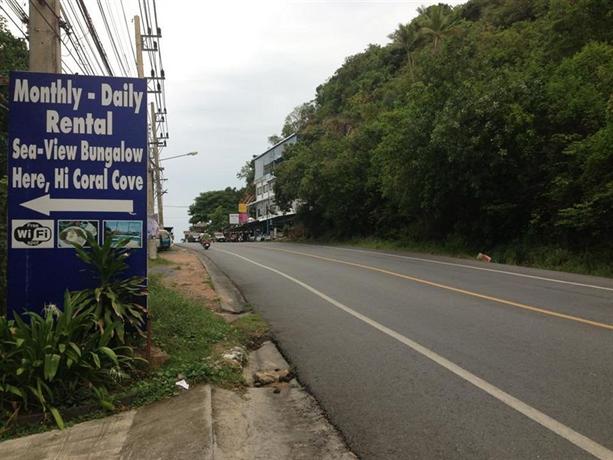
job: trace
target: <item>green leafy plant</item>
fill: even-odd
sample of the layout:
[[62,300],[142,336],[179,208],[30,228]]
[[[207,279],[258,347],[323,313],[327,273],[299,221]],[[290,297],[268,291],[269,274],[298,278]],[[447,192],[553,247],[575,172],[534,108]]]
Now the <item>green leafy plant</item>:
[[129,240],[120,241],[114,248],[111,238],[106,238],[103,244],[99,245],[94,237],[88,234],[87,244],[90,248],[85,248],[75,245],[77,256],[90,267],[99,281],[98,287],[84,291],[95,304],[94,313],[100,331],[104,333],[108,328],[112,331],[110,335],[121,343],[125,343],[125,326],[127,325],[138,333],[142,335],[145,321],[145,307],[138,302],[139,298],[146,296],[145,281],[144,277],[134,276],[126,278],[122,276],[128,267],[126,260],[129,255],[129,250],[126,246]]
[[46,414],[50,412],[58,427],[63,428],[64,422],[60,412],[60,407],[78,404],[96,398],[102,407],[108,409],[112,408],[107,389],[108,385],[116,383],[125,376],[125,370],[133,365],[135,359],[129,346],[114,347],[111,342],[115,326],[109,324],[101,334],[96,326],[95,306],[87,292],[65,293],[63,311],[53,305],[47,306],[43,315],[32,312],[25,313],[26,321],[17,315],[13,321],[0,316],[0,415],[9,422],[22,410],[41,410]]

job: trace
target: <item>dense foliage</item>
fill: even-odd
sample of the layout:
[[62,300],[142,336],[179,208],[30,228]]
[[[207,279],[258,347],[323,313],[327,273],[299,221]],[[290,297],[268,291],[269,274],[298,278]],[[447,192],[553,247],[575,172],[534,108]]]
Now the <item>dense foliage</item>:
[[[190,206],[188,212],[190,216],[190,223],[195,224],[201,222],[207,224],[210,231],[220,231],[229,224],[229,213],[238,213],[238,204],[244,194],[244,190],[238,190],[234,188],[228,187],[226,189],[213,191],[204,192],[194,199],[194,203]],[[244,173],[249,174],[247,164]]]
[[96,317],[88,300],[83,293],[66,294],[62,311],[53,305],[47,308],[43,316],[30,312],[26,321],[17,316],[13,321],[0,316],[0,419],[7,423],[20,412],[38,408],[51,413],[59,428],[63,427],[63,420],[58,407],[82,403],[93,396],[106,408],[113,407],[108,398],[107,386],[115,382],[124,375],[121,365],[130,365],[132,360],[130,347],[114,347],[111,343],[113,328],[109,327],[101,334],[95,332]]
[[90,303],[94,305],[94,314],[98,323],[98,327],[103,334],[107,328],[112,330],[111,336],[121,343],[125,343],[125,326],[140,335],[144,333],[146,310],[143,305],[145,293],[145,278],[138,276],[124,276],[128,266],[129,249],[125,246],[130,242],[127,238],[114,247],[111,237],[106,239],[102,245],[97,244],[96,238],[88,234],[88,249],[75,246],[77,255],[91,270],[93,278],[97,280],[97,287],[83,291]]
[[[8,86],[0,82],[0,314],[5,313],[6,267],[6,197],[7,183],[4,177],[7,171],[8,124]],[[7,78],[10,70],[26,70],[28,55],[25,40],[16,38],[6,29],[6,20],[0,16],[0,80]]]
[[277,170],[276,195],[282,207],[301,199],[300,217],[312,236],[378,236],[405,240],[456,241],[468,248],[489,248],[506,244],[521,246],[548,245],[582,251],[613,253],[613,47],[613,11],[608,0],[472,0],[456,9],[442,4],[419,9],[419,16],[390,35],[392,42],[385,46],[370,45],[363,53],[350,57],[327,82],[318,87],[312,110],[300,110],[304,117],[297,122],[301,142],[287,150],[287,159]]
[[131,346],[127,345],[127,335],[136,333],[142,325],[144,309],[134,301],[144,295],[143,278],[122,279],[127,255],[125,248],[111,248],[110,238],[100,247],[95,240],[89,238],[90,250],[78,249],[78,255],[92,270],[99,283],[96,289],[66,293],[62,307],[48,305],[42,316],[32,312],[11,319],[0,315],[0,420],[5,430],[19,413],[41,410],[52,415],[57,425],[62,428],[64,423],[60,410],[65,407],[84,404],[96,400],[105,409],[112,409],[108,389],[126,377],[136,360]]

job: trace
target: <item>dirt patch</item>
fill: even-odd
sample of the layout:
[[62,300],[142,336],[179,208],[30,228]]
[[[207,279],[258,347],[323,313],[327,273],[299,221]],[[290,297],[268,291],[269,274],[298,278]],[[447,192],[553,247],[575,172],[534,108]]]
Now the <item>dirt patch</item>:
[[190,298],[201,301],[211,309],[215,311],[220,311],[219,298],[214,290],[209,276],[199,260],[193,253],[181,248],[174,247],[158,256],[172,264],[164,267],[163,274],[161,280],[166,287],[171,288]]

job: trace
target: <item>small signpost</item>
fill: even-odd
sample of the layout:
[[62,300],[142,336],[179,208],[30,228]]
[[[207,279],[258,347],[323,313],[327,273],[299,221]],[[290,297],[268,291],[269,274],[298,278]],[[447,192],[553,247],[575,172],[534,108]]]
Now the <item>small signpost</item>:
[[65,289],[76,290],[96,286],[96,281],[75,254],[73,244],[85,245],[88,233],[100,243],[110,237],[114,243],[127,239],[130,250],[128,275],[146,276],[147,134],[147,93],[145,80],[139,79],[17,72],[12,72],[9,93],[10,111],[8,157],[8,308],[15,314],[26,309],[39,312],[49,303],[61,305]]

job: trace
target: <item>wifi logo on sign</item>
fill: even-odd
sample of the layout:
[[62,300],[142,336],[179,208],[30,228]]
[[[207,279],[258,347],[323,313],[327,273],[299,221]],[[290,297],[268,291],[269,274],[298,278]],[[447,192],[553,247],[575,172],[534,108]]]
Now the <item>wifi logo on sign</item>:
[[15,249],[54,248],[54,220],[12,220],[12,242],[11,247]]

